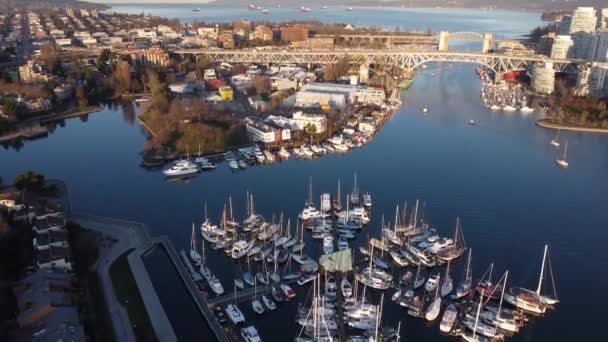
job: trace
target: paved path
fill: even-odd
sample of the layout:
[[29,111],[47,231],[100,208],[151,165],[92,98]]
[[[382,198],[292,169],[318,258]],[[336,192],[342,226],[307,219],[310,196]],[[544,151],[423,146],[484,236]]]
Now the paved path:
[[150,241],[150,237],[146,227],[142,224],[133,222],[112,219],[83,214],[72,214],[70,219],[84,228],[100,233],[105,238],[110,238],[106,245],[102,243],[100,246],[100,255],[97,264],[97,271],[101,282],[102,288],[114,329],[117,340],[131,342],[136,340],[133,330],[129,323],[130,321],[126,310],[123,306],[117,299],[109,272],[110,267],[115,260],[129,250],[134,249],[145,244]]

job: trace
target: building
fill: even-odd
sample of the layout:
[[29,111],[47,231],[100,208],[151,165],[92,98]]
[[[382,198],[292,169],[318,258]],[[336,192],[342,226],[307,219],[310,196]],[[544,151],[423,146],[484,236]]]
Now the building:
[[225,30],[227,31],[222,31],[218,36],[218,45],[223,48],[226,49],[234,49],[235,47],[235,43],[233,31],[229,30]]
[[194,92],[194,88],[193,84],[187,83],[173,83],[168,85],[169,88],[171,92],[178,94],[191,94]]
[[604,28],[608,28],[608,8],[604,8],[602,9],[601,9],[598,15],[598,22],[597,27],[601,29]]
[[226,86],[223,86],[219,87],[219,93],[223,101],[232,101],[233,99],[233,91],[232,87],[224,85]]
[[300,41],[292,41],[290,45],[295,48],[313,49],[326,50],[333,49],[335,45],[333,37],[311,37],[307,39]]
[[121,51],[120,54],[124,56],[128,56],[132,62],[137,62],[141,63],[146,66],[156,66],[165,67],[170,64],[170,60],[168,52],[162,49],[158,48],[152,48],[150,49],[130,49]]
[[569,31],[570,34],[578,32],[585,32],[590,33],[594,32],[596,28],[597,22],[596,10],[592,7],[578,7],[573,13],[570,24]]
[[30,60],[24,65],[19,67],[19,76],[22,82],[26,83],[30,83],[45,82],[49,80],[49,76],[42,72],[41,67],[32,61]]
[[580,67],[575,90],[577,96],[590,96],[603,98],[608,96],[608,63],[602,63],[594,62],[592,64]]
[[252,36],[253,40],[270,41],[274,40],[273,39],[273,31],[268,27],[264,25],[258,25],[252,33]]
[[595,33],[593,37],[592,50],[592,60],[600,62],[604,62],[608,61],[608,28],[604,28],[602,29],[598,29]]
[[557,35],[553,41],[551,48],[550,54],[549,54],[552,59],[568,59],[571,55],[571,50],[574,44],[571,37],[568,35]]
[[291,129],[288,127],[281,127],[273,124],[271,120],[265,123],[250,118],[246,118],[246,129],[250,140],[254,142],[271,143],[286,141],[291,139]]
[[555,72],[552,63],[545,63],[545,66],[535,66],[533,70],[532,77],[532,86],[533,90],[539,93],[544,94],[552,94],[554,90],[555,86]]
[[331,83],[310,83],[302,87],[301,91],[296,94],[296,106],[303,107],[316,107],[324,105],[328,105],[332,107],[342,109],[349,104],[370,104],[381,105],[385,99],[385,95],[384,90],[362,86]]
[[197,32],[198,36],[209,39],[217,40],[219,31],[218,25],[214,26],[216,27],[198,27]]
[[316,129],[317,134],[325,132],[327,125],[327,117],[323,114],[319,114],[305,113],[301,111],[296,111],[298,112],[293,113],[291,121],[293,126],[300,130],[304,130],[307,125],[313,125]]
[[286,42],[303,41],[308,40],[308,28],[304,26],[300,25],[291,26],[285,27],[280,28],[281,36],[281,40]]
[[571,50],[571,58],[576,59],[592,59],[593,47],[594,33],[579,31],[580,32],[572,33],[571,35],[573,42],[573,46]]

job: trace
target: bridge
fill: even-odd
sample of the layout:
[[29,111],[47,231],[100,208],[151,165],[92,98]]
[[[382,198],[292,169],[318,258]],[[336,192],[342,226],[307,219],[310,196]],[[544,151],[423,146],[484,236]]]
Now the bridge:
[[188,55],[203,56],[214,62],[240,63],[281,64],[333,64],[344,58],[349,58],[352,64],[371,64],[396,65],[408,70],[412,70],[424,64],[432,62],[467,63],[473,63],[487,67],[498,75],[517,70],[524,70],[534,65],[551,65],[556,72],[576,72],[576,64],[580,61],[551,59],[543,56],[518,56],[490,53],[469,52],[435,51],[373,50],[327,50],[305,51],[283,51],[279,50],[269,51],[243,50],[200,49],[201,50],[177,50],[173,53],[184,56]]

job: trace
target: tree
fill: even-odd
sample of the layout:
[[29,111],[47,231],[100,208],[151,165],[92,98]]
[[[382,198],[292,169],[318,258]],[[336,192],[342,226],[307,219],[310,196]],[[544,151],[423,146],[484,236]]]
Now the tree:
[[33,171],[27,171],[27,172],[17,175],[14,181],[14,185],[16,189],[23,190],[34,190],[34,191],[42,189],[45,180],[44,176]]
[[123,61],[119,61],[116,63],[116,67],[113,74],[113,77],[115,85],[115,92],[118,96],[118,94],[123,94],[126,92],[131,90],[132,85],[132,81],[129,62]]
[[312,124],[313,123],[309,123],[304,126],[304,130],[306,134],[312,137],[312,136],[316,135],[317,131],[317,129],[316,125]]
[[96,61],[96,66],[99,71],[103,73],[107,73],[108,63],[111,57],[111,53],[109,49],[104,49],[97,58]]
[[82,85],[78,87],[76,91],[76,96],[78,101],[79,107],[81,110],[85,110],[88,106],[89,105],[86,91]]
[[162,82],[158,74],[154,71],[148,71],[148,88],[150,92],[151,96],[150,103],[150,107],[154,109],[160,113],[165,113],[168,111],[169,103],[169,90],[166,84]]
[[264,95],[270,92],[271,88],[271,83],[269,78],[260,75],[256,75],[253,79],[252,82],[257,94],[260,95]]
[[336,81],[347,73],[349,69],[350,65],[350,57],[344,57],[337,62],[332,64],[327,65],[325,69],[324,78],[325,81]]
[[15,99],[6,97],[1,100],[3,113],[11,118],[15,118],[21,114],[21,109],[19,104]]

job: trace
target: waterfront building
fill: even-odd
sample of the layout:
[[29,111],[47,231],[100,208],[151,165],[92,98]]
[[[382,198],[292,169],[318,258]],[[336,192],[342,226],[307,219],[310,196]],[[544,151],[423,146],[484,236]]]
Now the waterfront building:
[[567,35],[570,33],[570,29],[572,17],[569,14],[568,16],[564,16],[560,22],[559,23],[557,29],[557,34],[562,35]]
[[381,105],[385,99],[385,95],[384,90],[362,86],[332,83],[309,83],[303,87],[296,95],[296,106],[301,107],[317,107],[323,105],[329,105],[334,108],[343,109],[349,104],[372,104]]
[[307,39],[299,41],[292,41],[290,45],[295,48],[312,49],[328,50],[334,48],[334,37],[311,37]]
[[594,61],[604,62],[608,61],[608,28],[604,28],[602,29],[598,29],[595,33],[593,37],[592,48],[591,56]]
[[268,143],[272,143],[290,140],[291,138],[291,129],[286,126],[282,126],[274,125],[272,121],[263,122],[257,121],[251,118],[245,118],[246,130],[250,140],[254,142]]
[[218,25],[217,25],[213,27],[199,27],[197,30],[197,35],[202,37],[203,38],[217,40],[219,31]]
[[570,35],[556,35],[551,46],[550,57],[553,59],[568,59],[571,55],[571,50],[574,44]]
[[305,113],[302,111],[298,111],[292,114],[292,122],[295,127],[300,130],[304,130],[306,126],[311,125],[315,126],[317,134],[325,132],[327,125],[327,119],[325,115],[321,114]]
[[72,271],[72,264],[70,255],[70,251],[68,248],[58,247],[48,247],[50,248],[39,251],[37,258],[37,265],[39,269],[46,269],[66,271]]
[[603,97],[608,96],[608,62],[601,63],[595,62],[588,65],[580,67],[575,91],[578,96],[584,96]]
[[308,28],[304,26],[300,25],[293,25],[295,26],[281,27],[280,32],[281,40],[286,42],[303,41],[308,40]]
[[532,86],[533,90],[539,93],[544,94],[552,94],[554,90],[555,86],[555,72],[552,63],[545,63],[545,66],[535,66],[533,70],[532,77]]
[[596,28],[597,22],[596,10],[592,7],[578,7],[573,13],[570,24],[569,33],[584,32],[590,33],[594,32]]

